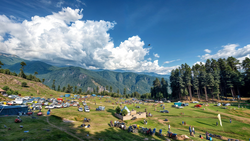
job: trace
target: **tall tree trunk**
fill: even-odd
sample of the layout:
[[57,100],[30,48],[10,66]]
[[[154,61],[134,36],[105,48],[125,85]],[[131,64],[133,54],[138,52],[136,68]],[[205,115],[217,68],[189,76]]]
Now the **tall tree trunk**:
[[210,90],[212,97],[213,102],[214,100],[213,88]]
[[198,100],[200,100],[200,90],[199,89],[197,90]]
[[207,102],[208,100],[207,93],[206,86],[204,88],[205,94],[205,98]]
[[241,101],[241,95],[240,94],[239,87],[237,87],[238,94],[240,98]]
[[231,88],[231,93],[234,101],[234,99],[233,88],[231,86],[230,90]]
[[191,90],[191,86],[188,86],[190,97],[190,101],[192,101],[192,95]]
[[179,89],[179,101],[181,101],[181,94]]

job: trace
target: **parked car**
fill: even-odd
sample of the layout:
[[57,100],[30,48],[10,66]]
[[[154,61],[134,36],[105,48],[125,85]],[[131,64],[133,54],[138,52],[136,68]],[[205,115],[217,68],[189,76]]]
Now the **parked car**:
[[81,106],[78,110],[79,112],[83,112],[83,108]]
[[89,107],[87,106],[85,106],[84,109],[85,112],[90,112]]
[[167,110],[162,110],[159,112],[164,113],[169,113],[169,111]]
[[191,103],[200,103],[198,101],[194,101]]
[[217,106],[221,106],[221,103],[218,103]]
[[180,109],[181,108],[185,108],[183,106],[179,106],[176,108]]
[[49,105],[49,108],[52,109],[54,108],[54,105]]
[[63,107],[62,104],[58,104],[53,106],[55,107],[53,108],[62,108]]
[[182,106],[189,106],[189,104],[187,103],[183,103]]
[[223,106],[230,106],[232,104],[229,103],[225,103],[227,104],[223,104]]
[[44,106],[48,106],[49,104],[50,103],[46,102],[45,101]]
[[86,106],[88,104],[85,102],[83,102],[83,106]]
[[198,107],[198,108],[203,106],[199,104],[198,104],[193,107]]

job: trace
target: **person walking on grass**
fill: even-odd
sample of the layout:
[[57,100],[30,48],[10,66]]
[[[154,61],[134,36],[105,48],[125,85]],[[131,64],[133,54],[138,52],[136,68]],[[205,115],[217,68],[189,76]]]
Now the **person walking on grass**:
[[191,136],[192,134],[191,125],[190,127],[189,125],[189,130]]
[[168,125],[168,130],[170,133],[170,127],[171,127],[169,123]]
[[230,123],[232,123],[231,117],[230,119]]
[[195,130],[193,125],[192,130],[193,134],[195,134]]

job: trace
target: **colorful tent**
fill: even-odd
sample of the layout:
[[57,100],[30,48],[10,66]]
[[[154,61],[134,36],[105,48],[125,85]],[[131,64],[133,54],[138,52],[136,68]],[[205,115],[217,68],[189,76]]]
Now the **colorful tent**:
[[122,113],[123,110],[127,110],[129,116],[130,114],[130,110],[126,107],[128,106],[124,106],[124,107],[121,111]]
[[70,94],[65,94],[65,97],[70,97]]

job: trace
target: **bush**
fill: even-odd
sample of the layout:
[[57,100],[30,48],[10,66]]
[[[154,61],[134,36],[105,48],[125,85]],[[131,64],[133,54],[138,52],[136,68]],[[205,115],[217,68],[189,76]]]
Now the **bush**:
[[13,92],[16,96],[17,95],[19,94],[17,90]]
[[9,89],[9,87],[8,86],[4,86],[2,89],[6,91],[10,90]]
[[33,96],[33,94],[30,94],[30,96]]
[[122,112],[122,115],[125,116],[128,114],[127,110],[124,109]]
[[22,82],[21,86],[23,87],[27,87],[27,83],[26,82]]
[[116,111],[117,114],[120,114],[121,109],[119,108],[121,107],[117,106]]
[[13,91],[9,90],[5,92],[9,95],[13,94],[12,93],[12,92]]

